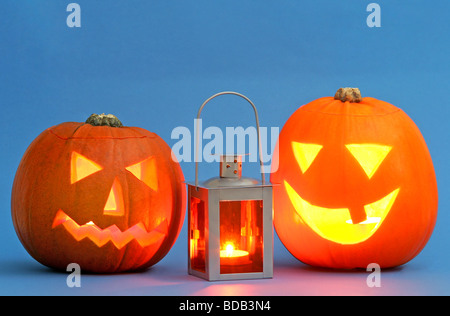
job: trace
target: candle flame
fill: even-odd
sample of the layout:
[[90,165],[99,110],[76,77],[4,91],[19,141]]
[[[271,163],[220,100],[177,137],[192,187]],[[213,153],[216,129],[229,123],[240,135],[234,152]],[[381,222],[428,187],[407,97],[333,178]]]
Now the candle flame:
[[232,244],[227,244],[225,249],[226,251],[226,255],[227,257],[231,257],[233,255],[234,247]]

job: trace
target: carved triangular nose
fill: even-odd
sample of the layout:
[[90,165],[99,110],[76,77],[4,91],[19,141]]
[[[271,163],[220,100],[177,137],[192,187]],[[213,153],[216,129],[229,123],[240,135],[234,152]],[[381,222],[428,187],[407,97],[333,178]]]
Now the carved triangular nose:
[[124,214],[124,203],[122,186],[121,186],[120,182],[117,177],[114,180],[114,181],[107,200],[105,205],[103,214],[105,215],[118,216],[123,216]]

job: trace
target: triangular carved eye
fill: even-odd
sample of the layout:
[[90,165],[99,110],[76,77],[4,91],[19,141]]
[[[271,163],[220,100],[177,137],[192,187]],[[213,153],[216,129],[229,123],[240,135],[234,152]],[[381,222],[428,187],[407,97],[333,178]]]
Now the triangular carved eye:
[[292,146],[294,154],[295,157],[300,167],[302,172],[305,173],[315,159],[317,155],[322,148],[323,146],[322,145],[302,143],[296,142],[292,142]]
[[361,166],[369,179],[373,176],[378,168],[384,160],[392,148],[393,147],[383,145],[371,144],[350,144],[345,146],[346,147]]
[[137,163],[125,168],[129,171],[136,177],[143,182],[152,189],[157,192],[158,188],[158,180],[156,167],[155,160],[152,156],[138,163]]
[[86,177],[103,169],[101,166],[91,160],[80,154],[74,151],[71,158],[71,184],[72,184]]

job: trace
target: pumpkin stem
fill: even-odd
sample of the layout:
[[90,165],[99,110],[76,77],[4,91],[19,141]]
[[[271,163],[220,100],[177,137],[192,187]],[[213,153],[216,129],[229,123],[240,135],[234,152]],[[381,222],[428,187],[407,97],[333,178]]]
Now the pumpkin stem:
[[336,93],[334,97],[335,100],[339,100],[343,102],[349,101],[350,102],[354,102],[358,103],[362,101],[361,91],[357,88],[340,88]]
[[93,114],[84,122],[92,125],[95,126],[102,126],[119,127],[123,127],[123,125],[121,121],[115,116],[111,114],[105,114],[103,113],[99,115],[97,114]]

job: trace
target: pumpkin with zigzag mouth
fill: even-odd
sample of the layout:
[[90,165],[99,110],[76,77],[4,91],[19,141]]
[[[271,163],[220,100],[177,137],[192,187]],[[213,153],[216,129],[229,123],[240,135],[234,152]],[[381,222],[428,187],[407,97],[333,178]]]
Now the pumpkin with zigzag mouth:
[[36,138],[26,151],[18,168],[12,190],[12,215],[15,228],[20,240],[28,252],[38,261],[50,267],[65,270],[69,263],[78,263],[83,271],[106,273],[145,269],[161,260],[171,248],[179,233],[184,219],[185,201],[184,178],[179,164],[172,159],[171,148],[157,135],[139,127],[124,127],[117,118],[111,115],[92,115],[86,123],[67,122],[47,129]]

